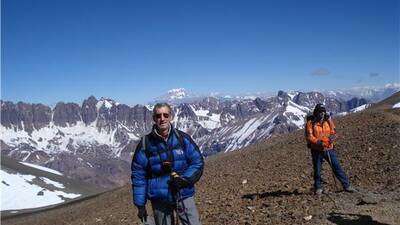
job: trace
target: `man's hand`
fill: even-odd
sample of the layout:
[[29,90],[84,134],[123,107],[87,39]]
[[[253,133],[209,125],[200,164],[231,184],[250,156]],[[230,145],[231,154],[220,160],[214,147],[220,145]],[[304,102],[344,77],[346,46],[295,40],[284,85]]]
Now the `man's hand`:
[[147,215],[148,217],[147,212],[145,206],[138,206],[137,209],[138,209],[138,213],[137,215],[142,222],[146,222],[147,220]]
[[172,186],[173,185],[176,188],[180,189],[186,187],[190,185],[189,181],[188,181],[184,178],[178,174],[174,172],[174,173],[171,174],[171,178],[170,182]]

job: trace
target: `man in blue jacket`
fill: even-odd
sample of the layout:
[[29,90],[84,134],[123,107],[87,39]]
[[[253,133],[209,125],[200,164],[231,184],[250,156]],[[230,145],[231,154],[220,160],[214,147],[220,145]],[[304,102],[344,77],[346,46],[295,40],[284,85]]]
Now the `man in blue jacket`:
[[145,207],[147,200],[150,200],[153,210],[155,223],[158,225],[172,225],[177,218],[174,218],[174,209],[183,225],[200,225],[199,215],[193,198],[195,191],[194,184],[199,180],[202,174],[204,163],[202,155],[198,147],[189,135],[174,128],[171,123],[173,117],[170,105],[163,103],[157,103],[153,110],[153,115],[154,125],[151,133],[144,136],[136,148],[131,167],[132,171],[131,175],[133,192],[133,201],[138,210],[138,216],[141,221],[147,221],[147,212]]

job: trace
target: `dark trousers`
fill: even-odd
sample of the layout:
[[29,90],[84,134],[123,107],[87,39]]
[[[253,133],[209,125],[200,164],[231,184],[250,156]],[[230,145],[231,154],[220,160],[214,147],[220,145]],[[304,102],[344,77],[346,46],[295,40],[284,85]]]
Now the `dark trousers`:
[[334,149],[330,149],[332,150],[321,151],[315,150],[311,150],[313,164],[314,176],[314,186],[315,190],[318,189],[322,188],[322,182],[321,173],[322,165],[324,158],[329,164],[329,158],[330,156],[331,163],[331,167],[335,175],[341,183],[344,189],[350,186],[349,180],[348,179],[345,173],[341,167],[336,153]]

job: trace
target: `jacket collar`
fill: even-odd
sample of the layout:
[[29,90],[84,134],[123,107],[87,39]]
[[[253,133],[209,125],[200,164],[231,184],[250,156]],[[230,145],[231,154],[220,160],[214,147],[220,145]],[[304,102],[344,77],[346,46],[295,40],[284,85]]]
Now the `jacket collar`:
[[174,128],[172,124],[170,123],[168,134],[167,138],[165,138],[159,134],[157,130],[157,127],[154,123],[151,134],[158,139],[162,140],[167,141],[171,135],[172,132]]

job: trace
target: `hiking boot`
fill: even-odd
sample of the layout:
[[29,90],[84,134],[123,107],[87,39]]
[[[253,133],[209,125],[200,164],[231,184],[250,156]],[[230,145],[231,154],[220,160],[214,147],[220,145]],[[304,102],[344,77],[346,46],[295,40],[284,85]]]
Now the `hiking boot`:
[[324,189],[320,188],[315,191],[315,195],[320,196],[323,194],[323,190]]
[[345,188],[344,189],[345,192],[353,193],[357,191],[354,187],[350,186],[349,186]]

